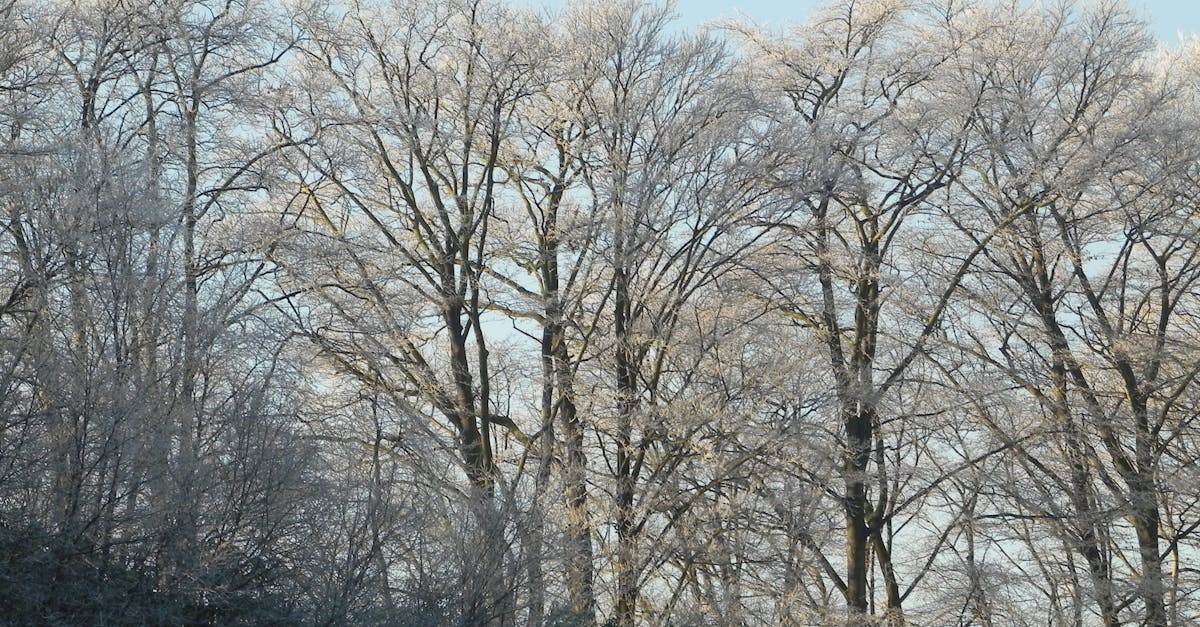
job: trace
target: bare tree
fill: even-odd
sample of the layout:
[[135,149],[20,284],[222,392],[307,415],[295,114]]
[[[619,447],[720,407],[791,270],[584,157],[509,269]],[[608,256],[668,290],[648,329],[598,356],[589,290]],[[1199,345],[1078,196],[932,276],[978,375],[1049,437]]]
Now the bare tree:
[[[1158,471],[1164,450],[1161,438],[1176,399],[1182,397],[1191,381],[1189,361],[1177,357],[1175,316],[1193,279],[1187,236],[1175,225],[1173,195],[1158,196],[1159,184],[1175,177],[1175,167],[1147,156],[1141,147],[1156,144],[1166,100],[1146,69],[1147,36],[1144,27],[1122,7],[1102,7],[1080,12],[1012,12],[1000,17],[1013,33],[986,76],[979,129],[989,148],[973,166],[967,203],[996,226],[1002,214],[1022,206],[1021,218],[1007,225],[1001,239],[984,253],[988,273],[1009,283],[1005,288],[988,284],[1005,308],[1004,316],[992,316],[988,330],[971,332],[976,356],[1007,374],[1044,408],[1046,425],[1066,468],[1039,458],[1030,447],[1016,447],[1022,463],[1042,484],[1068,496],[1070,509],[1042,513],[1085,562],[1092,596],[1104,624],[1117,625],[1136,598],[1142,602],[1142,620],[1149,625],[1167,625],[1162,566],[1162,493]],[[1134,594],[1122,593],[1121,564],[1139,563],[1132,576]],[[965,231],[976,227],[966,218],[959,223]],[[1127,517],[1128,526],[1116,522],[1119,514]]]
[[469,622],[506,621],[514,606],[505,579],[504,523],[493,502],[500,471],[494,450],[496,437],[510,431],[522,442],[527,438],[493,395],[494,362],[487,338],[489,296],[485,274],[494,253],[489,236],[504,178],[497,159],[509,136],[516,105],[529,96],[532,60],[518,34],[504,29],[509,13],[485,2],[438,3],[431,12],[415,5],[356,7],[338,31],[319,28],[306,52],[311,74],[335,86],[332,94],[312,96],[309,111],[321,113],[302,122],[314,135],[300,154],[303,182],[294,217],[312,237],[326,240],[346,265],[331,276],[296,273],[299,288],[315,297],[316,316],[301,316],[302,329],[338,367],[368,389],[412,402],[415,413],[440,415],[452,432],[472,495],[473,519],[457,521],[463,530],[474,526],[487,547],[479,552],[479,590],[489,590],[484,604],[466,609]]
[[[809,341],[820,344],[834,384],[830,405],[839,426],[841,489],[835,494],[844,511],[845,556],[844,575],[826,571],[845,599],[852,624],[861,623],[874,606],[871,582],[876,561],[883,579],[885,612],[890,622],[902,623],[901,603],[906,595],[892,558],[894,529],[903,527],[904,508],[920,503],[899,491],[911,480],[898,472],[908,456],[920,453],[904,440],[921,432],[907,428],[904,413],[907,382],[917,378],[914,364],[919,361],[968,265],[960,263],[933,277],[920,271],[934,252],[918,246],[936,219],[936,200],[956,179],[970,141],[974,93],[949,84],[941,70],[955,43],[921,21],[937,18],[892,2],[848,2],[828,7],[798,33],[799,45],[788,45],[745,32],[748,43],[762,58],[759,68],[769,95],[767,112],[781,135],[780,148],[796,155],[777,176],[778,199],[764,221],[780,233],[780,248],[795,256],[786,266],[761,273],[770,297]],[[896,407],[898,416],[880,415],[883,407]],[[906,289],[916,279],[917,292]]]

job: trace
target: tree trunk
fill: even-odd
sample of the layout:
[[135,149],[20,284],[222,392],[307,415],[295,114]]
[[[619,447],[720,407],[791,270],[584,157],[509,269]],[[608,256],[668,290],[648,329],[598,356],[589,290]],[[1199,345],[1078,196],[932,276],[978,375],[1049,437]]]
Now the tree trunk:
[[614,319],[616,342],[617,413],[615,498],[616,514],[617,550],[615,565],[617,584],[615,608],[617,627],[634,627],[638,592],[638,574],[635,565],[637,532],[633,507],[636,478],[632,432],[633,413],[637,403],[637,394],[629,325],[630,308],[629,280],[624,267],[624,251],[617,245],[617,268],[615,276]]

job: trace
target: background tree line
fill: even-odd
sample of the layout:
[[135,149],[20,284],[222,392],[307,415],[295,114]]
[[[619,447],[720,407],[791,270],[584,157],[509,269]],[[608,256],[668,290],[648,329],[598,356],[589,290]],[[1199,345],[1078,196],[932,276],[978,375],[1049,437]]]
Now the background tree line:
[[744,625],[1184,625],[1200,620],[1200,412],[1200,61],[1195,44],[1156,46],[1143,20],[1121,2],[1033,6],[1013,1],[840,0],[786,31],[732,23],[698,33],[679,30],[669,4],[580,0],[552,16],[523,4],[490,1],[0,0],[0,612],[15,624]]

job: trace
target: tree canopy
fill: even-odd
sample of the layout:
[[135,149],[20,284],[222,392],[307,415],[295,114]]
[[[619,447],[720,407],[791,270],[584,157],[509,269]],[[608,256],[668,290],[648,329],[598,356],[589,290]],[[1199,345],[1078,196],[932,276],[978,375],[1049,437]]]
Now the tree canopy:
[[0,614],[13,624],[196,625],[1186,625],[1200,621],[1200,98],[1200,46],[1157,46],[1139,15],[1123,2],[835,0],[801,25],[769,29],[738,21],[681,30],[670,2],[577,0],[552,13],[501,0],[155,0],[0,1]]

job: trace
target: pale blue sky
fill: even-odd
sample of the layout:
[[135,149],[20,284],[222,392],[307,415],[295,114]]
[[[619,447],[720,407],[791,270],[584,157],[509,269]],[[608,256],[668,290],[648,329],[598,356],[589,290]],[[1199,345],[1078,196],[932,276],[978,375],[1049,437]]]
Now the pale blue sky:
[[[768,26],[777,26],[803,21],[815,7],[825,4],[822,0],[726,0],[676,0],[676,6],[682,26],[691,27],[712,20],[737,16],[739,11],[759,23]],[[1200,0],[1131,0],[1131,6],[1150,17],[1154,32],[1160,40],[1170,44],[1179,43],[1179,33],[1200,35]],[[561,0],[541,0],[541,5],[556,6],[561,4]]]

